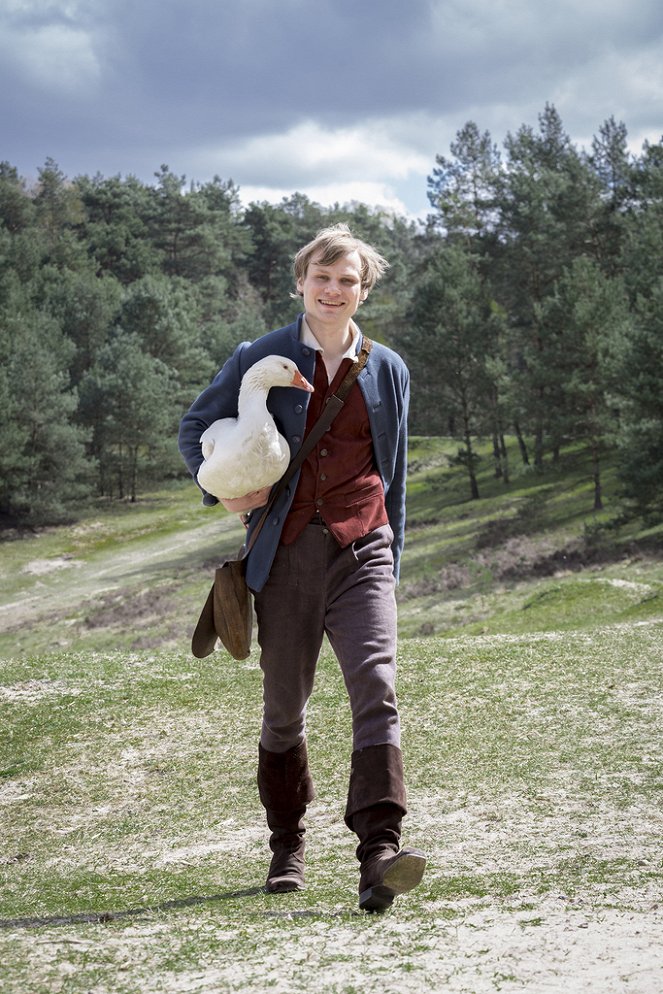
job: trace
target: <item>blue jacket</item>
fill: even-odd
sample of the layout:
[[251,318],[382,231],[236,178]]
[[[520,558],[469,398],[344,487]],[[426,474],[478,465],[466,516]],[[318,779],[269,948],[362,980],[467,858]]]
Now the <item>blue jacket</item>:
[[[407,420],[409,401],[409,373],[402,359],[388,347],[375,343],[358,381],[365,400],[372,434],[376,465],[384,486],[387,513],[393,533],[394,576],[398,579],[400,560],[404,540],[407,457]],[[283,355],[295,361],[303,375],[312,382],[315,368],[315,351],[299,341],[301,315],[294,323],[265,335],[252,343],[241,343],[210,384],[197,398],[180,423],[179,447],[188,468],[194,479],[203,460],[200,442],[200,435],[217,419],[237,416],[240,384],[246,370],[265,356],[272,354]],[[272,510],[248,557],[246,578],[250,588],[257,591],[265,585],[277,549],[283,524],[293,499],[299,474],[296,474]],[[306,412],[310,395],[292,387],[275,387],[270,390],[267,405],[281,433],[288,441],[292,457],[301,446],[306,426]],[[203,503],[210,506],[219,502],[215,497],[203,491]],[[254,514],[249,536],[260,514]]]

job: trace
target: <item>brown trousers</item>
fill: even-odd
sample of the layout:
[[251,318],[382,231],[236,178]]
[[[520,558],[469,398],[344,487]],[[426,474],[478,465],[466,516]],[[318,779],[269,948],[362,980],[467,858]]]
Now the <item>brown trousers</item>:
[[255,597],[263,681],[264,710],[260,744],[270,752],[286,752],[306,739],[306,706],[312,691],[316,666],[325,633],[341,666],[352,712],[353,750],[384,744],[400,747],[400,726],[395,692],[396,610],[391,543],[394,535],[387,524],[342,549],[324,526],[311,523],[291,545],[280,545],[266,585]]

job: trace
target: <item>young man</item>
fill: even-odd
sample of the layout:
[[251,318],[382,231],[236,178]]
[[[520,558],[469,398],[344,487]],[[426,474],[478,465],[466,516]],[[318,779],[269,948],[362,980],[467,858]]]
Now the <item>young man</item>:
[[[357,856],[360,862],[359,905],[366,910],[381,911],[421,881],[426,859],[417,849],[399,849],[402,817],[407,812],[395,687],[396,617],[395,591],[404,536],[409,374],[401,358],[376,342],[341,411],[272,510],[247,559],[247,583],[254,593],[263,676],[264,709],[258,760],[258,786],[271,834],[272,859],[265,886],[272,892],[300,889],[304,883],[304,814],[314,792],[307,761],[305,714],[323,638],[326,633],[342,670],[352,709],[353,747],[345,822],[358,837]],[[215,419],[236,416],[241,377],[251,365],[270,353],[292,358],[315,389],[313,395],[289,388],[271,390],[267,404],[294,455],[358,356],[363,338],[353,316],[388,265],[375,249],[353,237],[346,224],[323,229],[295,258],[296,289],[303,299],[304,313],[291,325],[240,345],[182,420],[179,446],[194,479],[202,461],[200,435]],[[203,504],[216,504],[216,498],[203,492]],[[250,535],[258,514],[247,523]]]

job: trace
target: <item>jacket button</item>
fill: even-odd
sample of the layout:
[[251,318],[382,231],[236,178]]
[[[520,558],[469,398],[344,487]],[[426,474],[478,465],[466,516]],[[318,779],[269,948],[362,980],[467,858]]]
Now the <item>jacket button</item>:
[[302,350],[302,354],[305,356],[310,356],[311,352],[311,351],[308,347],[304,347]]
[[294,411],[297,415],[298,414],[302,413],[303,409],[303,405],[302,404],[298,404],[294,407]]
[[295,443],[299,443],[301,440],[301,436],[297,435],[293,435],[292,437],[292,441]]

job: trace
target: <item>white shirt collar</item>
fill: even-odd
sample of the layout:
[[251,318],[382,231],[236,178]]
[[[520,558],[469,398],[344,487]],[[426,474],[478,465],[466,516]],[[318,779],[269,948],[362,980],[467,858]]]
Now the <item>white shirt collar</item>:
[[[302,319],[300,333],[300,341],[311,348],[324,354],[324,349],[310,328],[304,315]],[[358,361],[357,348],[360,335],[359,327],[351,320],[350,326],[352,334],[352,339],[350,344],[340,359],[349,358],[354,361]]]

